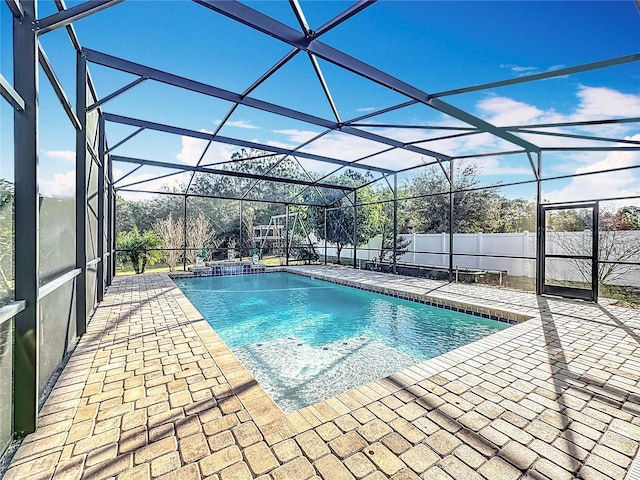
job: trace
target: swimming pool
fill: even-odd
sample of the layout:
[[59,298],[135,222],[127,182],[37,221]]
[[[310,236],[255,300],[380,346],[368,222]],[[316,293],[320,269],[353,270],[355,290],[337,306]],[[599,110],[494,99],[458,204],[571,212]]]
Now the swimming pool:
[[174,279],[177,285],[282,410],[289,412],[328,398],[477,340],[509,326],[504,323],[356,289],[289,273],[278,272],[259,275]]

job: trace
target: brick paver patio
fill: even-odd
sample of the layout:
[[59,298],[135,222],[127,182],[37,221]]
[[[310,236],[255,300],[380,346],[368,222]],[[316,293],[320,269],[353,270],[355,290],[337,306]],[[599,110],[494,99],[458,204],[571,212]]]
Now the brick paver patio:
[[166,275],[117,276],[40,413],[37,431],[25,438],[4,478],[55,479],[219,479],[303,480],[308,478],[377,480],[444,479],[625,479],[640,446],[640,316],[636,310],[540,297],[489,287],[414,279],[336,267],[295,267],[303,274],[430,298],[446,305],[474,305],[476,310],[525,321],[482,340],[312,406],[284,415]]

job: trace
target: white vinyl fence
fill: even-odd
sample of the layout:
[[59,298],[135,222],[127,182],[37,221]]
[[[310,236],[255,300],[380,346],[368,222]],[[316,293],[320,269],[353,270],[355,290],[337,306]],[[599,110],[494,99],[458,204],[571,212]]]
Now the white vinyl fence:
[[[536,272],[536,234],[531,232],[522,233],[454,234],[454,265],[463,268],[486,270],[506,271],[508,275],[535,278]],[[448,268],[449,234],[409,234],[399,235],[410,240],[407,253],[398,258],[398,262],[419,265]],[[640,231],[619,231],[615,232],[600,232],[601,253],[604,247],[610,252],[606,260],[621,260],[635,262],[640,262]],[[566,232],[549,234],[547,242],[547,254],[589,254],[591,232]],[[578,281],[584,281],[574,263],[561,260],[553,260],[549,259],[547,263],[547,278],[551,278]],[[640,267],[619,266],[609,283],[640,287]],[[364,245],[358,247],[357,256],[359,266],[363,269],[365,262],[379,256],[381,237],[377,236]],[[342,262],[346,264],[352,263],[353,255],[353,247],[344,247],[341,253]],[[329,257],[337,257],[335,246],[328,244],[327,253]],[[478,254],[520,257],[512,258],[469,256]],[[324,245],[322,239],[316,244],[321,255],[324,251]],[[630,252],[636,253],[629,258],[623,258]],[[622,276],[615,274],[625,272]]]

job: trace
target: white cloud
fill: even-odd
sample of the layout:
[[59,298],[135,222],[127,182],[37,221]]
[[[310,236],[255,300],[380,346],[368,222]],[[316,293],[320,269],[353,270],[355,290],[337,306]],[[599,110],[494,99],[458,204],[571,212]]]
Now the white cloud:
[[364,107],[362,108],[357,108],[356,110],[357,112],[366,113],[377,110],[373,107]]
[[[225,122],[225,126],[240,128],[247,129],[259,129],[259,127],[252,124],[251,122],[243,120],[238,120],[236,121],[229,121]],[[219,125],[221,122],[221,120],[217,120],[214,124]]]
[[[385,149],[385,145],[358,137],[337,132],[333,132],[323,136],[300,150],[304,152],[347,161],[352,161]],[[411,166],[420,162],[420,155],[411,152],[399,149],[394,150],[377,156],[366,162],[387,168],[401,168]],[[270,145],[285,148],[294,148],[318,134],[314,132],[303,130],[281,130],[276,132],[288,137],[286,142],[274,141],[267,142]],[[384,129],[380,129],[375,132],[384,136]],[[398,137],[397,131],[395,137]]]
[[492,96],[479,101],[476,106],[481,117],[487,121],[497,126],[518,125],[557,121],[562,117],[552,110],[546,111],[542,110],[535,106],[506,97],[500,96]]
[[76,185],[75,171],[73,170],[65,173],[55,173],[52,179],[39,178],[39,189],[40,195],[47,197],[64,198],[74,197]]
[[640,95],[622,93],[616,90],[604,87],[589,87],[582,85],[579,89],[577,93],[580,103],[572,119],[575,121],[622,117],[637,117],[640,111]]
[[[523,155],[516,158],[515,159],[509,156],[501,157],[503,158],[493,157],[486,157],[481,159],[481,161],[475,162],[478,168],[478,174],[481,175],[493,176],[500,175],[524,175],[528,176],[532,179],[534,179],[533,169]],[[458,169],[462,168],[460,165]]]
[[535,73],[539,71],[538,67],[529,67],[521,66],[513,64],[500,64],[500,68],[507,69],[518,75],[523,75]]
[[[203,139],[199,139],[191,137],[181,136],[182,147],[180,152],[176,155],[176,159],[188,165],[196,165],[203,153],[207,145],[208,141]],[[217,142],[212,142],[207,151],[201,164],[211,163],[229,160],[233,152],[239,148]],[[213,133],[206,130],[199,130],[205,133]]]
[[71,162],[75,162],[76,158],[76,154],[75,151],[61,150],[51,150],[43,152],[49,158],[65,160]]
[[[573,178],[565,187],[543,192],[543,199],[553,202],[565,202],[585,200],[596,198],[616,198],[640,195],[640,170],[627,170],[626,171],[601,174],[587,175]],[[636,151],[632,152],[612,151],[598,161],[589,165],[577,168],[574,173],[585,173],[640,165],[640,152]],[[640,133],[627,138],[633,140],[640,140]]]
[[[285,148],[294,148],[299,145],[313,138],[318,135],[318,132],[308,130],[287,129],[283,130],[276,130],[273,132],[287,137],[291,144],[285,144],[279,145]],[[287,145],[286,147],[283,145]]]
[[[499,95],[487,95],[475,104],[474,114],[497,126],[566,122],[636,116],[640,110],[640,95],[625,93],[609,88],[580,85],[575,92],[575,105],[570,111],[562,112]],[[600,169],[621,162],[638,162],[637,152],[593,152],[544,153],[543,164],[546,175],[580,172],[585,168]],[[338,132],[334,132],[323,136],[301,149],[305,152],[351,161],[385,149],[386,145]],[[420,147],[454,156],[518,149],[511,143],[486,133],[420,143]],[[594,126],[582,126],[546,128],[542,131],[618,138],[626,137],[637,140],[638,130],[637,123]],[[526,156],[513,161],[510,157],[482,157],[477,160],[481,175],[503,175],[508,182],[508,175],[530,175],[531,171]],[[433,158],[398,149],[370,158],[363,163],[398,169],[433,161]],[[274,137],[267,144],[284,148],[294,148],[316,136],[318,132],[308,129],[273,130]],[[414,142],[423,138],[446,136],[442,133],[412,129],[378,128],[372,127],[365,130],[405,143]],[[542,147],[566,147],[608,144],[597,141],[527,134],[519,134],[524,138]],[[183,147],[177,159],[193,165],[199,158],[207,141],[183,138]],[[558,196],[568,196],[597,187],[586,180],[574,179],[575,191],[556,192]],[[219,146],[214,150],[213,145],[207,155],[222,160],[228,159],[236,147]],[[635,192],[636,188],[624,178],[603,187],[614,191]],[[431,123],[438,126],[469,126],[443,114],[440,119]],[[503,67],[523,71],[533,71],[534,67],[508,66]],[[562,65],[554,65],[549,70],[559,69]]]
[[[510,70],[514,74],[519,77],[523,76],[536,74],[544,71],[538,67],[530,66],[521,66],[514,64],[500,64],[500,68]],[[553,65],[547,68],[547,72],[555,71],[566,66],[560,64],[558,65]]]

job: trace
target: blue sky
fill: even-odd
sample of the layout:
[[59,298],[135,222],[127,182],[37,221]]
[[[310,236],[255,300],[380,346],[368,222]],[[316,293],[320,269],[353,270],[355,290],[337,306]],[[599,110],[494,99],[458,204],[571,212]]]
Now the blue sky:
[[[633,1],[531,2],[527,1],[473,2],[380,1],[322,37],[322,41],[429,93],[522,76],[640,52],[640,14]],[[75,23],[83,46],[241,93],[291,48],[192,2],[129,0]],[[640,116],[640,61],[615,67],[526,84],[446,97],[446,101],[496,125],[508,125]],[[214,131],[231,105],[225,102],[147,81],[104,106],[105,111],[197,130]],[[74,132],[41,73],[40,112],[41,190],[59,196],[72,184]],[[250,96],[329,119],[335,119],[307,55],[301,52]],[[271,145],[293,147],[323,130],[319,127],[240,106],[219,134]],[[320,66],[343,121],[407,100],[402,96],[320,60]],[[113,152],[122,155],[195,164],[204,146],[201,141],[147,131]],[[546,176],[640,164],[637,152],[545,154]],[[593,179],[556,182],[545,192],[548,199],[572,199],[606,183],[612,194],[640,194],[639,173],[605,181]],[[70,99],[74,97],[75,55],[63,29],[41,36],[41,41]],[[382,149],[381,145],[336,132],[302,149],[351,161]],[[485,158],[480,159],[483,183],[508,182],[532,178],[525,155]],[[461,123],[421,104],[367,120],[372,123],[451,126]],[[422,147],[453,155],[510,149],[514,146],[478,135],[421,144]],[[345,9],[352,2],[299,1],[312,30]],[[136,77],[89,65],[100,96],[107,95]],[[2,75],[12,79],[10,19],[6,4],[1,2],[0,44]],[[294,28],[300,29],[287,1],[259,1],[246,4]],[[640,139],[640,125],[628,124],[605,127],[565,128],[565,132]],[[433,160],[419,155],[394,152],[367,160],[371,164],[396,168]],[[370,128],[372,132],[408,142],[441,136],[443,131]],[[2,105],[2,175],[11,175],[9,164],[10,109]],[[537,135],[523,137],[542,146],[588,145],[580,140],[557,140]],[[224,161],[235,148],[217,143],[208,152],[207,162]],[[112,145],[134,129],[108,124],[109,141]],[[146,166],[128,179],[136,181],[164,172]],[[40,2],[40,17],[55,12],[53,1]],[[304,164],[312,172],[326,173],[326,167],[309,161]],[[535,189],[511,193],[529,197]],[[119,166],[123,173],[132,167]]]

